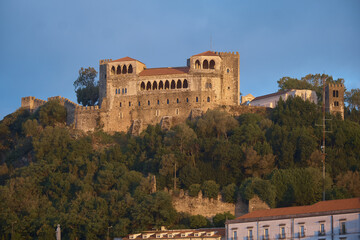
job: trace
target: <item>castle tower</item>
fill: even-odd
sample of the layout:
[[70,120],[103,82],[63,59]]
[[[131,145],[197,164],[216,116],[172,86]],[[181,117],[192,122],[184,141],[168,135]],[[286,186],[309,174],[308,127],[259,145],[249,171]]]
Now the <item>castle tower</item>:
[[344,85],[342,84],[330,84],[326,86],[325,93],[325,106],[326,112],[336,115],[336,114],[340,114],[343,120],[344,118]]

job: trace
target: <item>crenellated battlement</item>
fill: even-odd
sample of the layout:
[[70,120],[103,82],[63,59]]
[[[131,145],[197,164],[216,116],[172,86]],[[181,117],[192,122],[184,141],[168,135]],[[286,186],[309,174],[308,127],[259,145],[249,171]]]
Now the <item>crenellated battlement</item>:
[[112,61],[112,59],[103,59],[99,61],[99,64],[102,65]]
[[77,105],[76,107],[76,111],[90,111],[99,110],[99,106],[83,106]]
[[47,101],[40,99],[38,99],[32,96],[27,96],[29,97],[25,97],[21,98],[21,107],[26,108],[31,112],[35,110],[39,107],[45,104]]
[[220,56],[237,56],[240,54],[237,52],[216,52],[214,53]]
[[345,86],[342,84],[329,84],[327,85],[331,88],[342,88]]

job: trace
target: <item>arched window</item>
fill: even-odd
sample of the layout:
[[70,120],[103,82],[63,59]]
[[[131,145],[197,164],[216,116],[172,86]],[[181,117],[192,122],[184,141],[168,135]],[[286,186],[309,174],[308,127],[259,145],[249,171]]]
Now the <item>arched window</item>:
[[180,89],[182,88],[182,83],[180,79],[177,81],[177,88]]
[[116,74],[121,74],[121,66],[119,65],[118,64]]
[[133,73],[133,69],[131,63],[128,68],[128,73]]
[[157,88],[157,82],[155,80],[153,83],[153,90],[156,90]]
[[207,102],[210,102],[210,97],[207,97]]
[[210,62],[210,69],[215,69],[215,62],[216,61],[212,60]]
[[145,90],[145,84],[146,83],[142,82],[140,88],[141,90]]
[[188,88],[188,81],[185,79],[183,82],[183,88]]
[[151,90],[151,83],[149,82],[147,82],[146,90]]
[[166,80],[165,85],[165,89],[169,89],[169,82],[170,81]]
[[163,82],[161,80],[159,83],[159,90],[163,89],[164,87],[163,86]]
[[112,66],[111,71],[111,75],[114,75],[115,73],[115,68],[116,67]]
[[195,69],[200,69],[201,68],[200,61],[198,60],[196,60],[195,65]]
[[173,79],[171,82],[171,89],[175,89],[175,81]]
[[126,74],[127,73],[127,69],[126,65],[124,65],[122,70],[122,74]]
[[208,61],[206,60],[204,60],[203,65],[203,69],[208,69]]

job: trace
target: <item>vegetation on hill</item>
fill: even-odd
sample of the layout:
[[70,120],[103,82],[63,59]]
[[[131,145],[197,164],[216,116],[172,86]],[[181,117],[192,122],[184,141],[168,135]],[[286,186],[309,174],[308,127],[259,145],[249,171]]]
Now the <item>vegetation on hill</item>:
[[[55,224],[61,224],[63,239],[101,239],[105,237],[109,226],[113,226],[110,231],[112,236],[123,236],[129,233],[164,226],[171,228],[221,226],[226,218],[231,218],[228,213],[216,215],[211,223],[203,217],[177,213],[171,203],[171,196],[163,188],[173,189],[175,179],[178,188],[189,190],[189,195],[195,195],[202,190],[205,197],[216,198],[219,190],[225,201],[235,202],[239,193],[245,202],[255,194],[272,206],[277,207],[311,204],[322,199],[322,166],[320,149],[321,129],[315,125],[321,122],[321,109],[316,105],[297,98],[289,98],[286,102],[280,101],[270,115],[244,114],[235,118],[223,112],[211,110],[198,119],[174,127],[168,131],[162,131],[159,125],[148,127],[137,137],[122,133],[110,135],[103,132],[85,133],[68,128],[65,124],[66,113],[58,102],[48,102],[33,114],[21,109],[3,119],[0,123],[0,234],[6,240],[13,231],[15,239],[54,239]],[[328,126],[331,133],[326,134],[326,198],[331,199],[360,196],[360,127],[357,109],[347,109],[344,121],[337,117],[326,116],[333,119]],[[156,175],[158,192],[152,193],[148,176]],[[175,164],[177,177],[174,179]]]

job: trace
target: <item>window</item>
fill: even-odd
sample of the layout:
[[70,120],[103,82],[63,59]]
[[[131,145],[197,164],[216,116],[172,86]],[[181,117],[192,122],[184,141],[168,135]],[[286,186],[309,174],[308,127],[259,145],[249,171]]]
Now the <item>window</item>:
[[206,60],[204,60],[203,65],[203,69],[208,69],[208,61]]
[[233,231],[233,240],[237,240],[237,231]]
[[156,110],[155,115],[158,116],[160,115],[160,110]]
[[248,240],[253,240],[253,230],[252,229],[248,229]]
[[122,88],[122,94],[124,94],[124,88]]
[[300,225],[299,233],[299,237],[302,237],[300,238],[305,237],[305,229],[304,225]]
[[158,99],[157,102],[158,106],[160,103],[160,101]]
[[138,105],[139,106],[141,106],[141,102],[139,100]]
[[175,89],[175,81],[173,79],[171,82],[171,89]]
[[118,90],[116,88],[116,94],[118,94]]
[[212,60],[210,62],[210,69],[215,69],[215,62],[216,61]]
[[334,101],[334,106],[339,106],[339,102],[338,101]]
[[195,65],[195,69],[200,69],[201,68],[200,61],[198,60],[196,60]]
[[338,90],[333,90],[333,97],[338,97],[339,95]]
[[186,98],[186,102],[189,102],[188,98]]
[[342,220],[341,222],[340,220],[340,228],[339,231],[340,229],[340,234],[346,234],[346,221]]
[[129,106],[131,106],[131,102],[129,102]]
[[159,83],[159,90],[165,88],[163,86],[163,82],[161,80]]
[[320,236],[326,235],[325,234],[325,224],[324,223],[320,223],[319,237]]
[[140,86],[140,89],[143,90],[145,89],[145,83],[143,81]]
[[177,81],[177,89],[181,89],[182,87],[182,83],[180,79]]
[[198,97],[196,97],[196,102],[198,102]]
[[148,105],[150,105],[150,101],[148,99]]
[[120,101],[120,107],[122,107],[122,103]]
[[132,65],[130,64],[128,69],[128,73],[132,73],[133,71]]
[[207,102],[210,102],[210,97],[207,97]]
[[121,111],[119,114],[120,119],[123,119],[123,113]]
[[127,73],[127,69],[126,65],[124,65],[122,71],[123,74],[126,74]]
[[285,230],[285,226],[281,226],[280,229],[280,234],[279,234],[281,239],[284,239],[286,237]]
[[151,83],[149,82],[147,82],[146,90],[151,90]]
[[188,88],[188,81],[185,79],[183,82],[183,88]]
[[176,109],[175,112],[176,115],[179,115],[179,109]]
[[227,67],[227,73],[231,72],[230,71],[229,67],[228,69]]
[[177,97],[177,103],[179,103],[179,99]]
[[167,99],[167,104],[169,104],[169,99]]
[[120,64],[117,68],[117,72],[115,73],[120,74],[121,74],[121,67]]
[[157,82],[155,82],[157,81],[153,82],[153,90],[156,90],[157,88]]
[[264,228],[264,240],[269,240],[269,229],[268,228]]
[[127,88],[125,88],[125,94],[127,94]]
[[165,82],[165,89],[169,89],[169,81],[167,79]]

